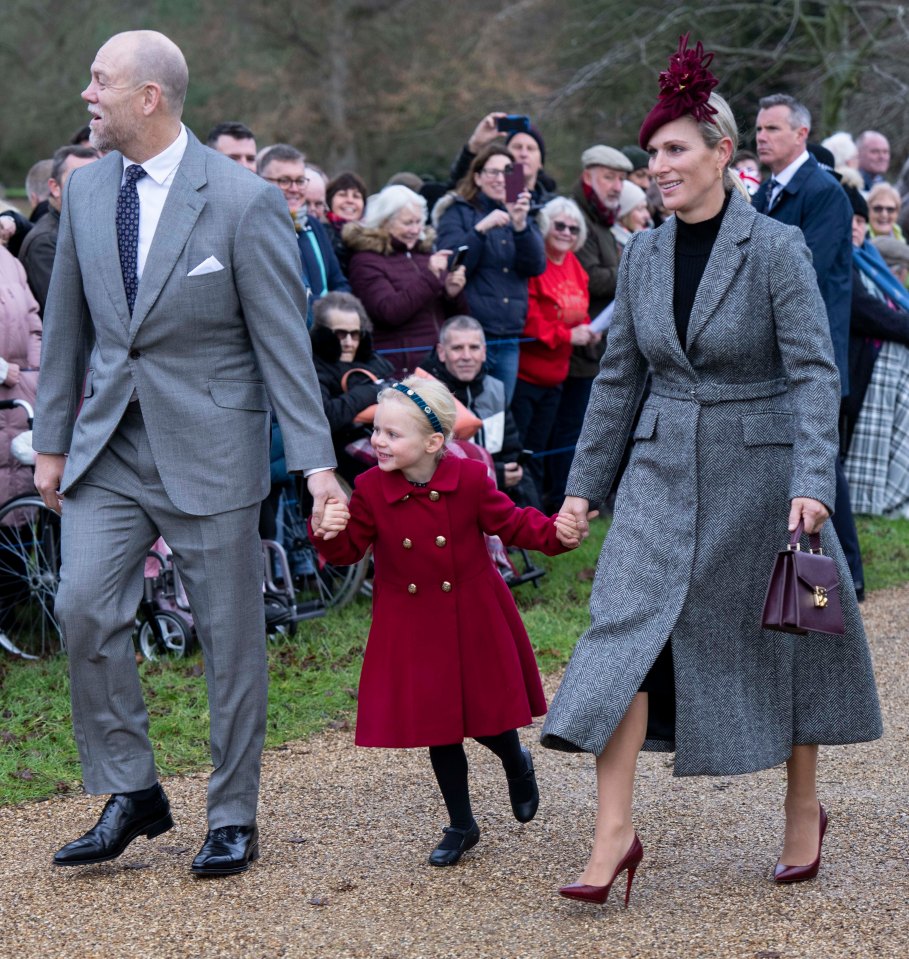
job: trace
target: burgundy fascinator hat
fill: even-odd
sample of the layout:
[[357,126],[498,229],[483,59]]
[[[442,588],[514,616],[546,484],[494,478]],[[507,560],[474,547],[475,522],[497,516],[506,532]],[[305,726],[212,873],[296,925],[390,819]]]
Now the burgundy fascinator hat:
[[639,133],[639,145],[645,150],[651,137],[663,125],[688,114],[698,122],[706,121],[715,123],[713,118],[717,110],[707,103],[712,91],[720,82],[708,69],[715,55],[711,52],[705,53],[702,43],[698,42],[693,50],[688,48],[689,33],[680,37],[678,49],[669,59],[669,68],[659,74],[660,91],[658,101],[645,118]]

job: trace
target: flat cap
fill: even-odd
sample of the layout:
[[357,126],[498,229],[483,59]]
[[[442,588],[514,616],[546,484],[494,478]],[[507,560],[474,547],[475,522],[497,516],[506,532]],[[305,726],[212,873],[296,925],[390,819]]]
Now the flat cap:
[[633,164],[620,150],[604,145],[596,145],[589,148],[582,153],[581,160],[583,168],[595,166],[602,166],[629,173],[633,171]]

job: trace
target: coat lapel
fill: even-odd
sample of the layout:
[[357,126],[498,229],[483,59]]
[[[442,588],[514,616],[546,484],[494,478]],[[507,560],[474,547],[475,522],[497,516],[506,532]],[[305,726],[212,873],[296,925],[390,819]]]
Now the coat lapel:
[[206,202],[197,192],[207,181],[203,148],[190,132],[186,151],[174,176],[149,252],[139,287],[130,327],[130,339],[134,338],[139,327],[155,303],[164,285],[172,273],[178,258],[189,237]]
[[674,215],[666,221],[654,234],[654,244],[652,249],[654,284],[652,308],[669,347],[679,364],[693,371],[677,335],[673,305],[674,298],[675,248],[677,222]]
[[686,352],[689,352],[696,338],[715,312],[732,283],[746,256],[745,245],[750,236],[752,225],[757,214],[737,191],[733,189],[729,204],[697,292],[688,328]]

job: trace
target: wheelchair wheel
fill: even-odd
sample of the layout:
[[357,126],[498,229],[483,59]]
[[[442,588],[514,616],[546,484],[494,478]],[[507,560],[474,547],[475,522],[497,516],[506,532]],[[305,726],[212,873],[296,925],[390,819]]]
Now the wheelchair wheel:
[[59,581],[60,562],[60,517],[36,496],[20,496],[0,505],[0,646],[10,653],[23,658],[35,658],[61,652],[64,647],[62,633],[54,615],[54,604]]
[[192,630],[186,620],[177,613],[166,610],[157,610],[154,615],[161,634],[164,650],[160,648],[151,623],[147,620],[141,624],[138,635],[138,645],[143,656],[148,660],[153,661],[163,658],[183,658],[192,649],[193,641]]
[[[306,522],[298,501],[292,498],[282,498],[283,510],[283,539],[292,571],[297,605],[319,600],[327,607],[341,607],[355,598],[362,586],[369,570],[371,559],[369,554],[352,566],[335,566],[322,560],[309,538]],[[350,496],[351,488],[340,475],[338,481],[346,495]]]

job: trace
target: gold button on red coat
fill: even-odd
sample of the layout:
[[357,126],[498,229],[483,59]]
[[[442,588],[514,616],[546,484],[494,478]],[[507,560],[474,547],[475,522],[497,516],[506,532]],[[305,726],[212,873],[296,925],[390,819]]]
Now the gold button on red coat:
[[407,588],[410,595],[416,594],[417,590],[417,588],[416,584],[410,583]]
[[441,548],[447,546],[447,539],[443,536],[437,536],[435,539],[435,545]]
[[411,549],[413,545],[411,538],[404,538],[402,542],[403,549]]
[[452,584],[447,581],[443,581],[441,585],[442,591],[446,592],[450,592],[452,589]]
[[438,501],[440,498],[440,493],[434,490],[429,493],[429,499],[434,502]]

